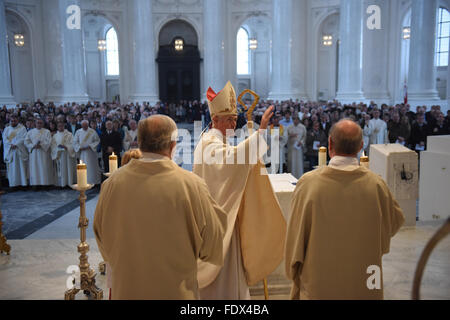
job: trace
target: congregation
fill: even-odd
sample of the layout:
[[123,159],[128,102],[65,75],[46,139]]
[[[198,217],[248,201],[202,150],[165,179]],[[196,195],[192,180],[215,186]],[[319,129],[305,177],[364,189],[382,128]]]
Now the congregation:
[[[129,149],[137,148],[137,122],[155,114],[167,115],[178,123],[200,121],[204,129],[211,121],[207,104],[196,101],[182,101],[178,104],[157,102],[153,107],[148,103],[129,104],[90,102],[86,104],[68,103],[57,106],[51,102],[46,104],[38,100],[33,104],[22,104],[10,109],[5,106],[0,110],[0,128],[2,140],[0,168],[6,173],[2,180],[2,187],[20,188],[50,186],[65,187],[75,183],[75,167],[79,160],[88,163],[88,182],[95,185],[102,182],[102,172],[109,172],[108,157],[113,153],[117,155],[120,167],[120,156]],[[364,145],[363,150],[368,156],[371,144],[390,143],[399,143],[418,152],[426,150],[427,136],[450,134],[450,111],[445,115],[436,104],[428,110],[427,106],[418,106],[415,111],[410,110],[409,104],[378,105],[372,101],[368,104],[362,103],[342,104],[335,100],[326,102],[294,101],[262,101],[256,107],[252,115],[257,127],[262,115],[269,105],[273,103],[275,113],[270,122],[270,129],[278,128],[280,151],[280,165],[276,168],[276,172],[290,172],[298,179],[302,174],[317,165],[318,151],[321,146],[327,147],[328,133],[333,124],[344,118],[348,118],[357,122],[363,130]],[[236,129],[246,128],[246,107],[239,106]],[[309,165],[304,169],[304,160]]]

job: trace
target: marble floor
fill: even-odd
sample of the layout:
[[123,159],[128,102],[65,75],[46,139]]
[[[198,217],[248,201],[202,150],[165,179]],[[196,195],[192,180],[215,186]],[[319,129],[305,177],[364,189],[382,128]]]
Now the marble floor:
[[[68,275],[66,271],[69,266],[77,264],[79,255],[77,251],[79,233],[76,226],[77,210],[73,210],[64,216],[61,221],[56,221],[23,240],[7,240],[12,248],[10,256],[0,255],[0,299],[63,299]],[[383,271],[385,294],[386,300],[410,299],[413,279],[416,265],[425,244],[444,221],[429,223],[420,223],[415,227],[402,228],[392,240],[390,253],[383,257]],[[421,299],[450,299],[450,238],[446,237],[436,248],[430,257],[422,280],[421,291]],[[270,300],[289,299],[290,284],[284,275],[284,269],[282,265],[268,278]],[[102,261],[90,224],[87,235],[90,250],[88,254],[91,267],[98,271],[98,264]],[[264,299],[262,283],[250,289],[252,299],[259,300]],[[104,299],[107,299],[106,282],[106,277],[98,273],[96,279],[98,287],[104,289]],[[87,214],[91,221],[96,201],[95,197],[87,203]],[[79,293],[76,299],[86,299],[87,297]]]

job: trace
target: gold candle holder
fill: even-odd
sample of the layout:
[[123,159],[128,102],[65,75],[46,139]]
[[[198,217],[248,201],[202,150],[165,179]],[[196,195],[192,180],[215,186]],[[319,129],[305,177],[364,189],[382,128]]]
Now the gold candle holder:
[[367,156],[361,156],[360,159],[360,165],[365,167],[368,168],[369,168],[369,157]]
[[[5,252],[8,256],[10,254],[11,246],[7,244],[7,240],[5,236],[3,235],[2,230],[3,223],[2,220],[2,214],[0,210],[0,253],[1,253]],[[0,193],[0,195],[4,193],[2,190]]]
[[89,250],[89,246],[86,241],[86,231],[89,221],[86,216],[85,211],[85,203],[87,198],[85,192],[93,187],[90,183],[86,186],[79,186],[77,184],[71,186],[71,188],[80,192],[80,215],[78,227],[80,230],[80,243],[77,247],[80,254],[79,260],[80,260],[79,266],[80,272],[80,288],[75,287],[65,292],[65,300],[74,300],[77,293],[82,290],[85,295],[89,295],[96,300],[103,300],[103,290],[97,287],[95,283],[95,279],[96,273],[89,266],[87,253]]

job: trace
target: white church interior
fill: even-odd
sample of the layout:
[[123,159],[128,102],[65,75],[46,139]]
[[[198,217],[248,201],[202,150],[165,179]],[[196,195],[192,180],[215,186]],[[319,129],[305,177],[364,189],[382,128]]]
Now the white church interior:
[[[55,176],[55,182],[33,184],[30,179],[34,172],[27,171],[25,183],[12,184],[12,164],[6,160],[8,132],[14,113],[27,132],[31,132],[38,117],[53,136],[60,118],[73,137],[84,119],[99,135],[98,162],[102,182],[107,178],[109,164],[102,148],[106,122],[117,123],[115,130],[123,135],[117,154],[122,155],[136,140],[130,133],[133,124],[154,114],[166,114],[175,120],[179,129],[190,134],[191,139],[179,141],[179,149],[192,151],[210,120],[206,94],[209,86],[217,93],[230,81],[238,97],[247,88],[260,96],[253,115],[257,123],[269,105],[275,105],[275,118],[271,125],[286,131],[297,114],[309,135],[317,122],[325,138],[321,145],[327,147],[328,128],[340,118],[350,117],[364,129],[378,111],[385,128],[385,140],[373,140],[369,133],[363,149],[369,157],[369,168],[383,178],[404,212],[406,222],[391,240],[390,252],[383,256],[383,285],[385,300],[411,300],[423,252],[429,253],[420,283],[420,300],[450,300],[450,238],[449,234],[450,202],[450,0],[0,0],[0,128],[2,135],[0,174],[0,300],[63,300],[70,284],[71,267],[80,264],[78,243],[87,241],[90,267],[96,272],[95,284],[103,293],[99,298],[108,300],[108,270],[98,249],[93,229],[94,214],[101,189],[100,183],[85,193],[87,199],[79,200],[80,192],[67,185],[58,185],[55,159],[47,165]],[[302,171],[294,173],[288,155],[288,133],[279,151],[287,155],[278,169],[268,176],[285,218],[289,222],[292,196],[298,179],[317,165],[318,151],[311,146],[301,155]],[[263,282],[250,287],[251,299],[289,300],[291,286],[283,263],[267,277],[267,288]],[[243,111],[255,100],[246,94],[240,110],[243,126],[250,117]],[[192,162],[178,160],[179,166],[192,172]],[[85,229],[79,227],[80,213],[90,221]],[[79,158],[74,157],[73,184],[77,183],[76,168]],[[94,299],[95,295],[81,293],[75,299]],[[439,240],[432,249],[426,244],[439,234]]]

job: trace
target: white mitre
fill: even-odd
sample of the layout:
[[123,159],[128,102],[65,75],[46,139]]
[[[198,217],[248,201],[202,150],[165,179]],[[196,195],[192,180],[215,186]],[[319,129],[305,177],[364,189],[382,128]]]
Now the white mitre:
[[228,81],[224,88],[220,92],[216,94],[211,87],[208,88],[207,95],[206,93],[211,118],[216,115],[237,115],[237,111],[236,96],[234,89],[230,81]]

